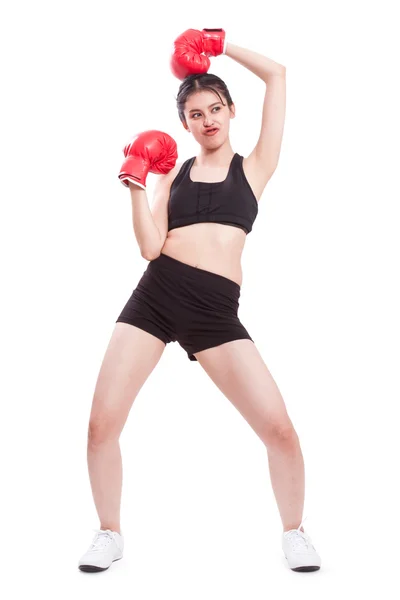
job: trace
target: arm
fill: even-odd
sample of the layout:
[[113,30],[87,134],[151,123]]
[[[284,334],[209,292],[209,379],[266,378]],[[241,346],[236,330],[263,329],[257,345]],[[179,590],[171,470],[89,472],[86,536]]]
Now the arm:
[[282,65],[273,61],[265,56],[247,49],[228,43],[225,54],[251,71],[265,82],[266,86],[262,115],[262,121],[259,138],[255,147],[247,160],[250,169],[257,172],[265,185],[272,175],[277,166],[279,158],[283,135],[286,107],[286,68]]
[[132,141],[125,146],[124,151],[125,158],[118,177],[123,185],[129,188],[131,196],[133,225],[136,238],[142,256],[151,261],[160,248],[161,237],[159,228],[150,211],[146,190],[146,180],[149,172],[162,175],[160,180],[169,179],[169,175],[175,166],[177,155],[177,149],[176,142],[167,133],[157,130],[148,130],[135,135]]
[[[183,163],[179,162],[166,174],[162,174],[157,177],[155,184],[153,201],[151,211],[150,210],[145,191],[134,185],[130,185],[132,201],[133,221],[136,238],[141,249],[142,256],[148,260],[153,260],[159,256],[164,245],[168,234],[168,203],[170,195],[170,189],[173,181],[180,169]],[[138,204],[135,200],[139,200]]]
[[150,261],[159,251],[161,240],[159,231],[153,219],[148,202],[146,191],[129,182],[129,187],[131,196],[132,208],[132,218],[134,231],[137,242],[139,246],[142,257]]
[[226,48],[225,55],[230,57],[237,62],[252,72],[260,78],[267,84],[271,77],[284,74],[286,70],[285,66],[273,61],[265,56],[245,48],[243,48],[228,42]]

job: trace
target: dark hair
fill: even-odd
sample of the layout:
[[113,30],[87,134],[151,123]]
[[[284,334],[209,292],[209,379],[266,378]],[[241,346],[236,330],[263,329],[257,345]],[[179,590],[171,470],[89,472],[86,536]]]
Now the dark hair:
[[179,117],[182,122],[186,122],[184,114],[185,103],[190,95],[200,90],[207,89],[216,93],[219,97],[223,105],[226,106],[221,98],[220,93],[224,96],[227,101],[229,108],[233,105],[233,102],[228,89],[224,81],[217,76],[209,73],[198,73],[187,76],[182,82],[178,91],[178,95],[176,99]]

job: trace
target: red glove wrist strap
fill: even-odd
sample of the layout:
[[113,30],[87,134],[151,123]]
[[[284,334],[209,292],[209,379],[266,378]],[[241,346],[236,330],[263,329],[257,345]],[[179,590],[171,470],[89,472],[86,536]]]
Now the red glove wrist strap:
[[204,53],[208,56],[216,56],[222,54],[224,49],[225,31],[221,28],[209,29],[205,28],[202,30],[203,36],[203,41]]

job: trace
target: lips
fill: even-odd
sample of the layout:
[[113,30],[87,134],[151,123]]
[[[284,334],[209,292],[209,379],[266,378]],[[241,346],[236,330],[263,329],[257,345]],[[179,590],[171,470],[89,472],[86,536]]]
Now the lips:
[[211,136],[216,134],[219,130],[218,128],[212,128],[214,129],[207,130],[204,134],[204,135]]

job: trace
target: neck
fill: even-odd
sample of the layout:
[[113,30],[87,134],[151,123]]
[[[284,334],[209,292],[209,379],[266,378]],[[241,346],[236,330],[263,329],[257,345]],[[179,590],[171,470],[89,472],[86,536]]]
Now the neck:
[[227,144],[215,149],[211,149],[202,147],[200,153],[196,158],[194,162],[194,166],[210,168],[223,168],[229,165],[235,153],[234,152],[228,140]]

